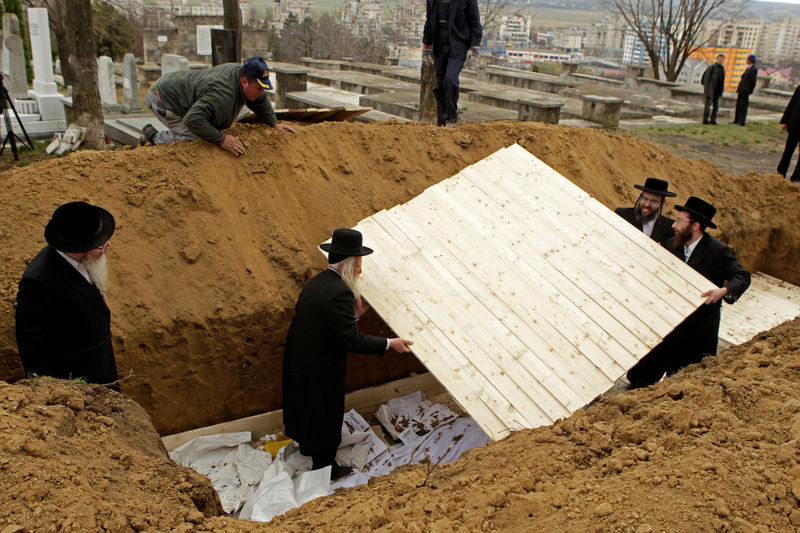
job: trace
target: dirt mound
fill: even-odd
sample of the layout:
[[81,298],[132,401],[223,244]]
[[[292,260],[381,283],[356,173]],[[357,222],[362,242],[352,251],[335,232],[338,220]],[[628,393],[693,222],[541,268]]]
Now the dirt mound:
[[[638,192],[631,186],[649,176],[666,177],[682,202],[690,193],[702,196],[719,207],[717,235],[734,245],[744,265],[798,284],[800,280],[794,261],[800,250],[800,213],[787,207],[797,202],[799,192],[775,175],[727,176],[705,161],[688,161],[643,141],[593,130],[517,122],[465,125],[453,130],[413,124],[323,124],[301,127],[296,135],[282,134],[257,125],[237,125],[233,131],[245,141],[248,151],[241,159],[201,142],[98,153],[82,152],[0,173],[0,235],[4,241],[0,285],[0,379],[13,380],[23,376],[13,332],[13,311],[17,282],[27,263],[43,245],[42,230],[54,208],[67,200],[85,200],[109,208],[119,223],[112,243],[110,305],[114,346],[121,376],[133,370],[136,376],[121,387],[150,413],[159,432],[165,434],[279,408],[282,346],[296,297],[304,281],[325,264],[316,248],[336,227],[351,226],[375,212],[403,202],[502,147],[517,142],[610,207],[630,204]],[[360,357],[349,365],[348,390],[403,377],[421,366],[412,356],[392,355],[380,359]],[[386,329],[375,316],[363,327]]]
[[91,531],[106,527],[109,531],[156,530],[232,533],[256,531],[590,531],[663,532],[707,530],[747,532],[800,531],[800,319],[691,367],[655,386],[605,399],[549,427],[518,432],[503,440],[468,452],[458,461],[448,465],[405,467],[363,486],[311,502],[263,525],[213,515],[219,502],[208,493],[209,487],[186,469],[168,463],[145,414],[127,399],[111,392],[42,379],[19,385],[0,384],[0,404],[5,453],[0,460],[0,497],[6,503],[0,511],[0,524],[15,532],[48,530]]
[[208,479],[170,461],[149,417],[139,405],[124,396],[102,387],[95,387],[46,378],[37,378],[12,385],[0,381],[0,418],[3,430],[0,484],[0,523],[5,531],[140,531],[148,529],[162,531],[182,527],[186,530],[203,521],[204,517],[222,514],[221,504]]

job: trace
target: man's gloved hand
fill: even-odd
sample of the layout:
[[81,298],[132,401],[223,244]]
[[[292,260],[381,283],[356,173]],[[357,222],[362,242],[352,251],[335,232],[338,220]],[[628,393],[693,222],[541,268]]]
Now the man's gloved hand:
[[422,53],[422,58],[424,59],[432,56],[432,48],[424,48],[423,46]]
[[473,57],[477,57],[479,56],[480,48],[479,46],[474,46],[470,48],[471,54]]

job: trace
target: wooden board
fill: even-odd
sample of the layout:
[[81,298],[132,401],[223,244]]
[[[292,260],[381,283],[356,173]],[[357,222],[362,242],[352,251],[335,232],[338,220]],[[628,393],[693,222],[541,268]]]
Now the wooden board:
[[279,109],[275,111],[278,120],[283,120],[314,123],[325,121],[342,121],[349,120],[372,109],[371,107],[348,108],[340,107],[334,108],[315,108],[293,109]]
[[752,284],[734,305],[723,304],[719,335],[718,351],[746,342],[761,332],[771,329],[785,322],[800,316],[800,287],[762,273],[757,273],[752,276]]
[[610,388],[612,384],[705,300],[699,296],[714,285],[517,144],[499,151],[430,188],[407,203],[364,219],[355,227],[364,233],[364,243],[376,250],[363,261],[362,292],[370,304],[398,335],[414,340],[413,352],[494,440],[512,431],[546,425],[570,414]]

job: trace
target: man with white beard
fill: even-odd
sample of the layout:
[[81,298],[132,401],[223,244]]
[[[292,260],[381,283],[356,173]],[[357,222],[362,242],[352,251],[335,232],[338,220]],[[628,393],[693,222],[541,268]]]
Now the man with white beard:
[[617,208],[614,212],[641,230],[647,235],[666,248],[670,248],[670,242],[675,235],[672,228],[673,220],[661,214],[663,208],[665,197],[675,197],[676,193],[668,191],[668,181],[651,177],[646,179],[645,185],[634,185],[634,187],[642,191],[634,207],[630,208]]
[[312,457],[314,470],[331,466],[331,478],[336,479],[348,473],[349,469],[340,467],[334,460],[340,443],[344,411],[346,365],[348,352],[381,355],[390,348],[401,353],[409,352],[411,341],[400,338],[390,339],[359,333],[356,322],[368,308],[361,298],[358,282],[361,273],[362,257],[373,252],[370,248],[362,246],[362,234],[355,229],[336,229],[331,242],[319,246],[328,253],[329,267],[309,280],[299,295],[294,316],[287,335],[283,364],[283,416],[286,435],[298,442],[301,454]]
[[22,276],[17,296],[16,329],[18,349],[26,374],[46,375],[65,379],[84,378],[87,382],[104,384],[115,382],[118,378],[110,331],[110,312],[104,298],[108,284],[106,256],[115,227],[114,217],[105,209],[82,202],[70,202],[56,208],[43,233],[47,244],[29,264]]

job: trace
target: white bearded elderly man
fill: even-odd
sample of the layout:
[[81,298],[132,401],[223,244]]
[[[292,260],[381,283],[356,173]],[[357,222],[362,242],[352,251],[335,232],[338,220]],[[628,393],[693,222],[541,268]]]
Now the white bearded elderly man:
[[115,229],[115,221],[112,215],[104,209],[84,202],[70,202],[56,208],[43,233],[47,244],[30,263],[22,276],[17,297],[16,322],[16,333],[19,352],[26,373],[51,376],[65,379],[84,378],[87,382],[105,384],[117,381],[117,369],[111,340],[110,313],[105,301],[107,286],[106,255],[110,245],[109,241]]
[[358,331],[356,320],[366,309],[358,288],[358,278],[361,273],[362,257],[371,253],[371,249],[362,245],[362,234],[357,230],[342,228],[334,231],[332,242],[319,246],[328,253],[329,267],[309,280],[301,292],[295,308],[296,312],[287,335],[283,365],[283,413],[286,435],[298,442],[301,453],[313,459],[312,470],[332,466],[331,479],[338,479],[350,471],[335,463],[336,452],[341,440],[341,428],[343,422],[347,352],[381,355],[390,348],[400,353],[409,352],[411,341],[400,338],[387,338],[363,334]]

